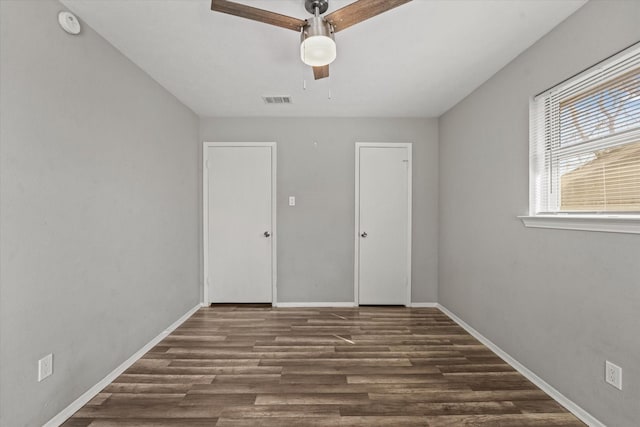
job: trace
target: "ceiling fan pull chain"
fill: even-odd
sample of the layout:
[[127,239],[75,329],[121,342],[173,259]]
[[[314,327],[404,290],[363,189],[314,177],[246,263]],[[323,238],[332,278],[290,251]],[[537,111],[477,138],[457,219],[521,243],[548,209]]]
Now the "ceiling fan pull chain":
[[[303,62],[301,69],[302,75],[303,91],[306,91],[307,88],[305,75],[306,67]],[[301,34],[301,38],[303,38],[303,36],[305,29],[304,27],[301,27],[301,31],[300,29]],[[304,45],[303,48],[304,50]]]

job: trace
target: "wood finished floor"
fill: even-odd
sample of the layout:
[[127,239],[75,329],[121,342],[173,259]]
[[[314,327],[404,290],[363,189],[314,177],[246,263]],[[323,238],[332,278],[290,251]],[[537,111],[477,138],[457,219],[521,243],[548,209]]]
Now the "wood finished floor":
[[65,423],[65,427],[150,426],[431,426],[584,426],[581,422],[437,309],[414,309],[390,307],[287,309],[253,306],[215,306],[201,309],[119,377]]

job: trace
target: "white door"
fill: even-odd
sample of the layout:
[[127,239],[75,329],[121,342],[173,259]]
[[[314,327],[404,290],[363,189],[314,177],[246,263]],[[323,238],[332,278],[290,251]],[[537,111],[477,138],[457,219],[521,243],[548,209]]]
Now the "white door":
[[272,302],[274,240],[273,213],[275,145],[271,144],[257,146],[249,145],[234,146],[214,145],[210,143],[205,149],[207,215],[206,216],[206,269],[208,288],[205,294],[207,303],[257,303]]
[[356,301],[360,304],[375,304],[410,305],[410,265],[411,159],[411,144],[374,144],[358,143],[356,147],[356,232]]

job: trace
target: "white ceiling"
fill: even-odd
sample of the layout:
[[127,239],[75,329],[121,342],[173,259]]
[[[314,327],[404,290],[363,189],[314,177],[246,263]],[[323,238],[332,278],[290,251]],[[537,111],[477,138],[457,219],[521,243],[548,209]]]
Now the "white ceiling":
[[[335,116],[400,117],[437,117],[461,100],[511,60],[584,4],[586,0],[415,0],[336,34],[338,57],[330,67],[330,79],[313,81],[311,69],[303,65],[299,56],[299,35],[293,31],[211,11],[209,0],[61,0],[65,5],[200,116]],[[237,0],[246,4],[300,18],[308,17],[303,0]],[[292,95],[293,105],[266,105],[260,98],[264,95]],[[330,12],[349,3],[353,0],[330,0]]]

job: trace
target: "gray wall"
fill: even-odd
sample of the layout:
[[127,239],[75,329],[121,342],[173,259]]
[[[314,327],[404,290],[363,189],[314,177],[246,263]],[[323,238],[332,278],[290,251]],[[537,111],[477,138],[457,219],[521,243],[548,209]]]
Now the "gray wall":
[[[355,142],[413,142],[413,205],[412,302],[433,302],[437,300],[437,240],[438,128],[436,119],[358,119],[336,118],[308,119],[233,118],[229,119],[201,119],[201,140],[213,142],[240,142],[275,141],[278,145],[277,196],[278,302],[353,302],[354,229]],[[288,207],[289,195],[296,196],[297,206]]]
[[[64,8],[55,1],[1,1],[0,18],[0,118],[1,122],[0,145],[0,246],[0,349],[0,426],[39,426],[51,418],[199,302],[198,266],[198,118],[86,25],[79,36],[66,35],[57,25],[57,12]],[[37,383],[37,360],[50,352],[54,353],[54,376]]]
[[[525,228],[516,216],[528,213],[528,98],[640,39],[640,1],[591,1],[443,116],[440,121],[440,204],[439,293],[440,302],[568,397],[609,426],[637,426],[640,418],[640,236],[636,235]],[[619,391],[603,382],[605,358],[623,367],[623,390]]]

